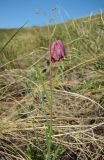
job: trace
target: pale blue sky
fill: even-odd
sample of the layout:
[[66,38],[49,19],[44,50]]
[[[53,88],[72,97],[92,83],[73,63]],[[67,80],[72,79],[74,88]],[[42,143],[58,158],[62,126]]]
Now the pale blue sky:
[[[22,25],[28,20],[28,26],[39,25],[45,25],[51,23],[53,18],[54,18],[57,23],[61,22],[64,20],[70,19],[77,18],[90,15],[92,11],[94,13],[101,11],[99,10],[104,10],[104,0],[0,0],[0,28],[11,28],[18,27]],[[52,9],[56,7],[57,7],[57,10],[55,14],[54,12],[53,14]]]

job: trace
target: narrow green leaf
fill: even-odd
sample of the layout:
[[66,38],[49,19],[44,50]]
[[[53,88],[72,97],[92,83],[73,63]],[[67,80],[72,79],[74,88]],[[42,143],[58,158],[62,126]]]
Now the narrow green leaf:
[[21,27],[17,29],[17,30],[11,37],[4,45],[0,50],[0,53],[3,51],[10,42],[20,31],[27,23],[26,21]]

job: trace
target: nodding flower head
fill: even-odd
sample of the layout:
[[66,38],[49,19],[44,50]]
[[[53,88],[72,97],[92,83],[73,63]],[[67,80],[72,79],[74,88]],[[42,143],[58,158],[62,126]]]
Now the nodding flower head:
[[49,47],[50,55],[50,60],[53,64],[54,63],[58,61],[66,56],[65,48],[63,42],[60,40],[56,40],[52,42]]

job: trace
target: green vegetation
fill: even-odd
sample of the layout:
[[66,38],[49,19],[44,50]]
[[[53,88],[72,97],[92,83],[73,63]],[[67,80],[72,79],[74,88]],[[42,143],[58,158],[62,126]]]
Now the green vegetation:
[[[104,155],[104,13],[103,13],[77,20],[68,21],[63,23],[50,26],[25,28],[21,27],[20,29],[0,29],[0,115],[1,119],[0,128],[0,160],[35,160],[73,160],[71,159],[80,160],[90,160],[94,159],[98,160],[103,159]],[[50,41],[54,40],[59,39],[63,41],[66,47],[67,57],[59,62],[52,65],[52,91],[50,87],[49,64],[47,63],[48,57],[48,48]],[[50,104],[52,104],[52,125],[50,122]],[[52,102],[51,99],[51,93],[52,95]]]

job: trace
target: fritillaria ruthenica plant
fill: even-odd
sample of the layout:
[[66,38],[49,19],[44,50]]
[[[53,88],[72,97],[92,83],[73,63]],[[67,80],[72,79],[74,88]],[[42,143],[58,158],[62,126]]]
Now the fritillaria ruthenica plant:
[[66,55],[65,48],[63,42],[60,40],[56,40],[52,42],[52,44],[51,42],[49,47],[50,55],[50,63],[54,63],[60,60],[61,59],[63,59]]
[[[52,42],[49,44],[49,56],[50,70],[50,85],[51,97],[51,101],[52,99],[52,64],[58,61],[59,61],[65,57],[66,57],[66,54],[64,45],[62,41],[60,40],[56,40]],[[52,120],[52,105],[51,107],[51,122]]]
[[52,96],[53,98],[52,93],[52,87],[53,89],[52,84],[52,64],[59,61],[65,57],[66,55],[65,48],[63,42],[60,40],[56,40],[52,42],[49,44],[49,61],[48,61],[50,65],[49,72],[50,70],[50,91],[51,95],[50,99],[51,97],[50,110],[50,120],[48,121],[50,121],[49,125],[50,123],[49,132],[49,140],[48,138],[49,142],[48,155],[50,157],[52,142],[52,111],[53,103]]

